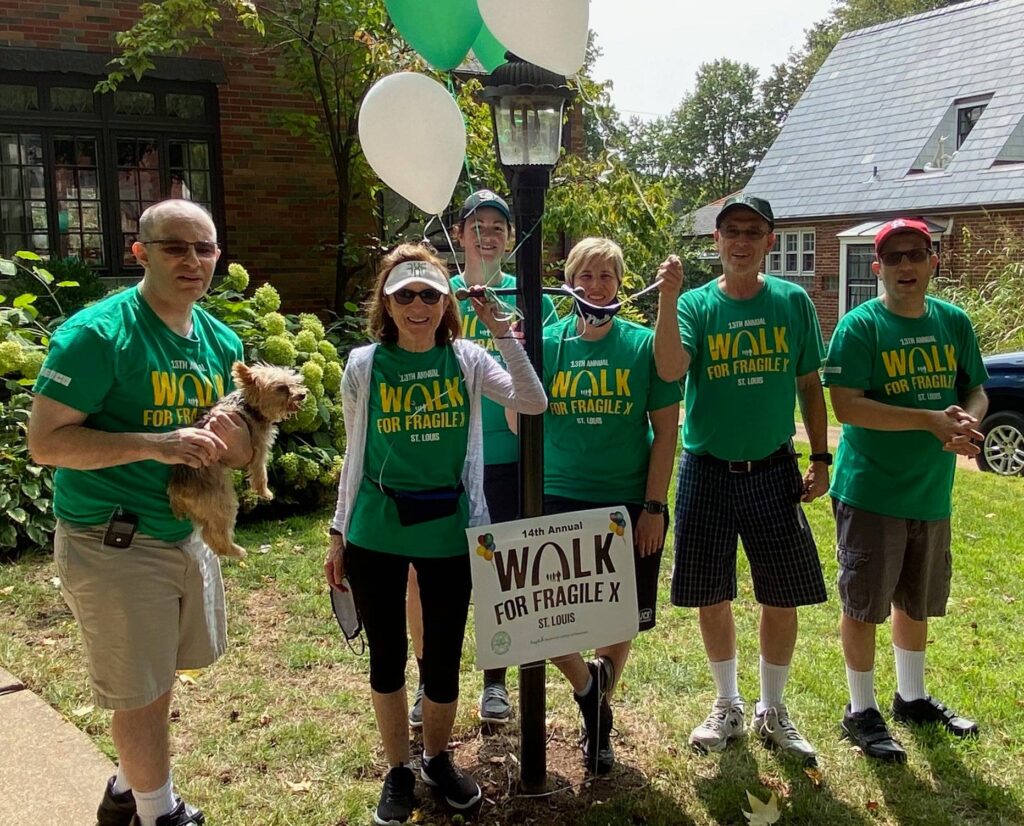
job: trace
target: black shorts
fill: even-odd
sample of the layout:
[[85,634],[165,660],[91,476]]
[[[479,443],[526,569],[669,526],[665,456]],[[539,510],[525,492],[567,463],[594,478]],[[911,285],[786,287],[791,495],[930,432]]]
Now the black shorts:
[[484,465],[484,489],[486,501],[490,515],[491,524],[513,521],[519,518],[519,495],[518,462]]
[[776,607],[793,607],[824,602],[827,598],[822,570],[813,535],[800,504],[803,481],[795,455],[748,473],[737,473],[715,460],[684,452],[680,460],[675,510],[675,563],[673,571],[671,597],[673,605],[689,607],[708,606],[737,598],[736,560],[738,539],[742,539],[751,570],[755,596],[759,604]]
[[[634,562],[638,610],[639,631],[648,631],[656,626],[657,587],[663,548],[659,548],[656,552],[642,558],[638,553],[634,553]],[[634,529],[643,508],[641,504],[617,502],[591,502],[555,496],[544,496],[544,513],[548,515],[606,507],[625,506],[628,512]],[[664,516],[666,533],[668,528],[669,518],[667,512]]]

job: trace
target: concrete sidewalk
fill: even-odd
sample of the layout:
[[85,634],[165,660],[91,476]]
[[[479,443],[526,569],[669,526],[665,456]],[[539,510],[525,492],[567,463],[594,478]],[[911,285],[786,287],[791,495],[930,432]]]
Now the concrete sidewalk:
[[96,812],[106,781],[115,771],[114,765],[98,750],[89,737],[25,687],[11,674],[0,668],[0,823],[40,826],[94,826]]

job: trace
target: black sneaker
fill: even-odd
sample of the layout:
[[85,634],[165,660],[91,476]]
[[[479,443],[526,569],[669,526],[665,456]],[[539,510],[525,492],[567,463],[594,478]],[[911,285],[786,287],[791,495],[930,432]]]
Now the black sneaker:
[[938,723],[953,735],[963,738],[979,736],[979,728],[976,722],[960,716],[930,695],[913,701],[904,701],[897,691],[894,697],[892,708],[894,719],[898,722],[915,725]]
[[136,813],[136,803],[131,790],[119,794],[112,791],[116,777],[112,776],[107,783],[103,798],[97,810],[97,826],[130,826],[132,819]]
[[[179,798],[176,807],[170,812],[157,818],[155,826],[201,826],[206,823],[205,816],[203,812],[187,804]],[[141,822],[137,814],[131,822],[131,826],[140,826]]]
[[438,788],[450,807],[461,811],[469,809],[481,800],[482,792],[475,780],[456,766],[451,759],[450,753],[446,750],[431,758],[421,769],[421,777],[427,785]]
[[613,713],[607,698],[607,692],[614,681],[614,668],[608,657],[600,657],[587,663],[592,678],[590,690],[581,697],[574,694],[574,698],[579,706],[584,723],[580,742],[583,752],[585,768],[593,774],[599,775],[609,773],[614,765],[614,754],[610,741],[610,736],[613,723]]
[[897,740],[893,739],[878,709],[870,708],[862,712],[852,713],[850,705],[847,704],[841,726],[843,736],[851,741],[868,757],[888,762],[899,763],[906,763],[906,753]]
[[406,765],[400,765],[391,769],[385,778],[380,798],[373,815],[374,823],[380,826],[396,826],[407,821],[415,807],[415,775]]

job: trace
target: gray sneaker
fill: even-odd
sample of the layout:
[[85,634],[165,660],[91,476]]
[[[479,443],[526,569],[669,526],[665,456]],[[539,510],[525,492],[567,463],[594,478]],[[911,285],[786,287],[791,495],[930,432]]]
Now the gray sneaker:
[[717,699],[711,711],[701,725],[694,729],[689,738],[690,745],[696,750],[704,753],[724,750],[729,741],[745,736],[744,704],[740,698],[735,700]]
[[754,717],[751,724],[751,730],[757,734],[767,748],[780,751],[785,755],[791,756],[799,760],[805,765],[811,767],[817,764],[815,749],[811,745],[800,733],[789,717],[786,706],[781,704],[776,707],[768,707]]
[[414,701],[409,711],[408,719],[410,727],[414,729],[421,729],[423,725],[423,712],[422,708],[423,694],[423,686],[421,683],[417,688],[414,697]]
[[485,684],[479,701],[479,717],[482,722],[500,725],[508,723],[511,717],[511,707],[506,686],[501,683],[494,682]]

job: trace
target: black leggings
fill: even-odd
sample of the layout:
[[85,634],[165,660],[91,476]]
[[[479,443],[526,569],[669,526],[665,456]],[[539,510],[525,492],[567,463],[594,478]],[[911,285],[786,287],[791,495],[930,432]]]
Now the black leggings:
[[436,703],[450,703],[458,699],[461,657],[471,590],[471,578],[468,554],[442,558],[419,558],[371,550],[349,543],[345,551],[345,566],[366,633],[370,652],[370,682],[373,690],[382,694],[394,693],[404,687],[408,654],[405,607],[409,564],[415,568],[420,591],[424,625],[423,671],[424,695]]

